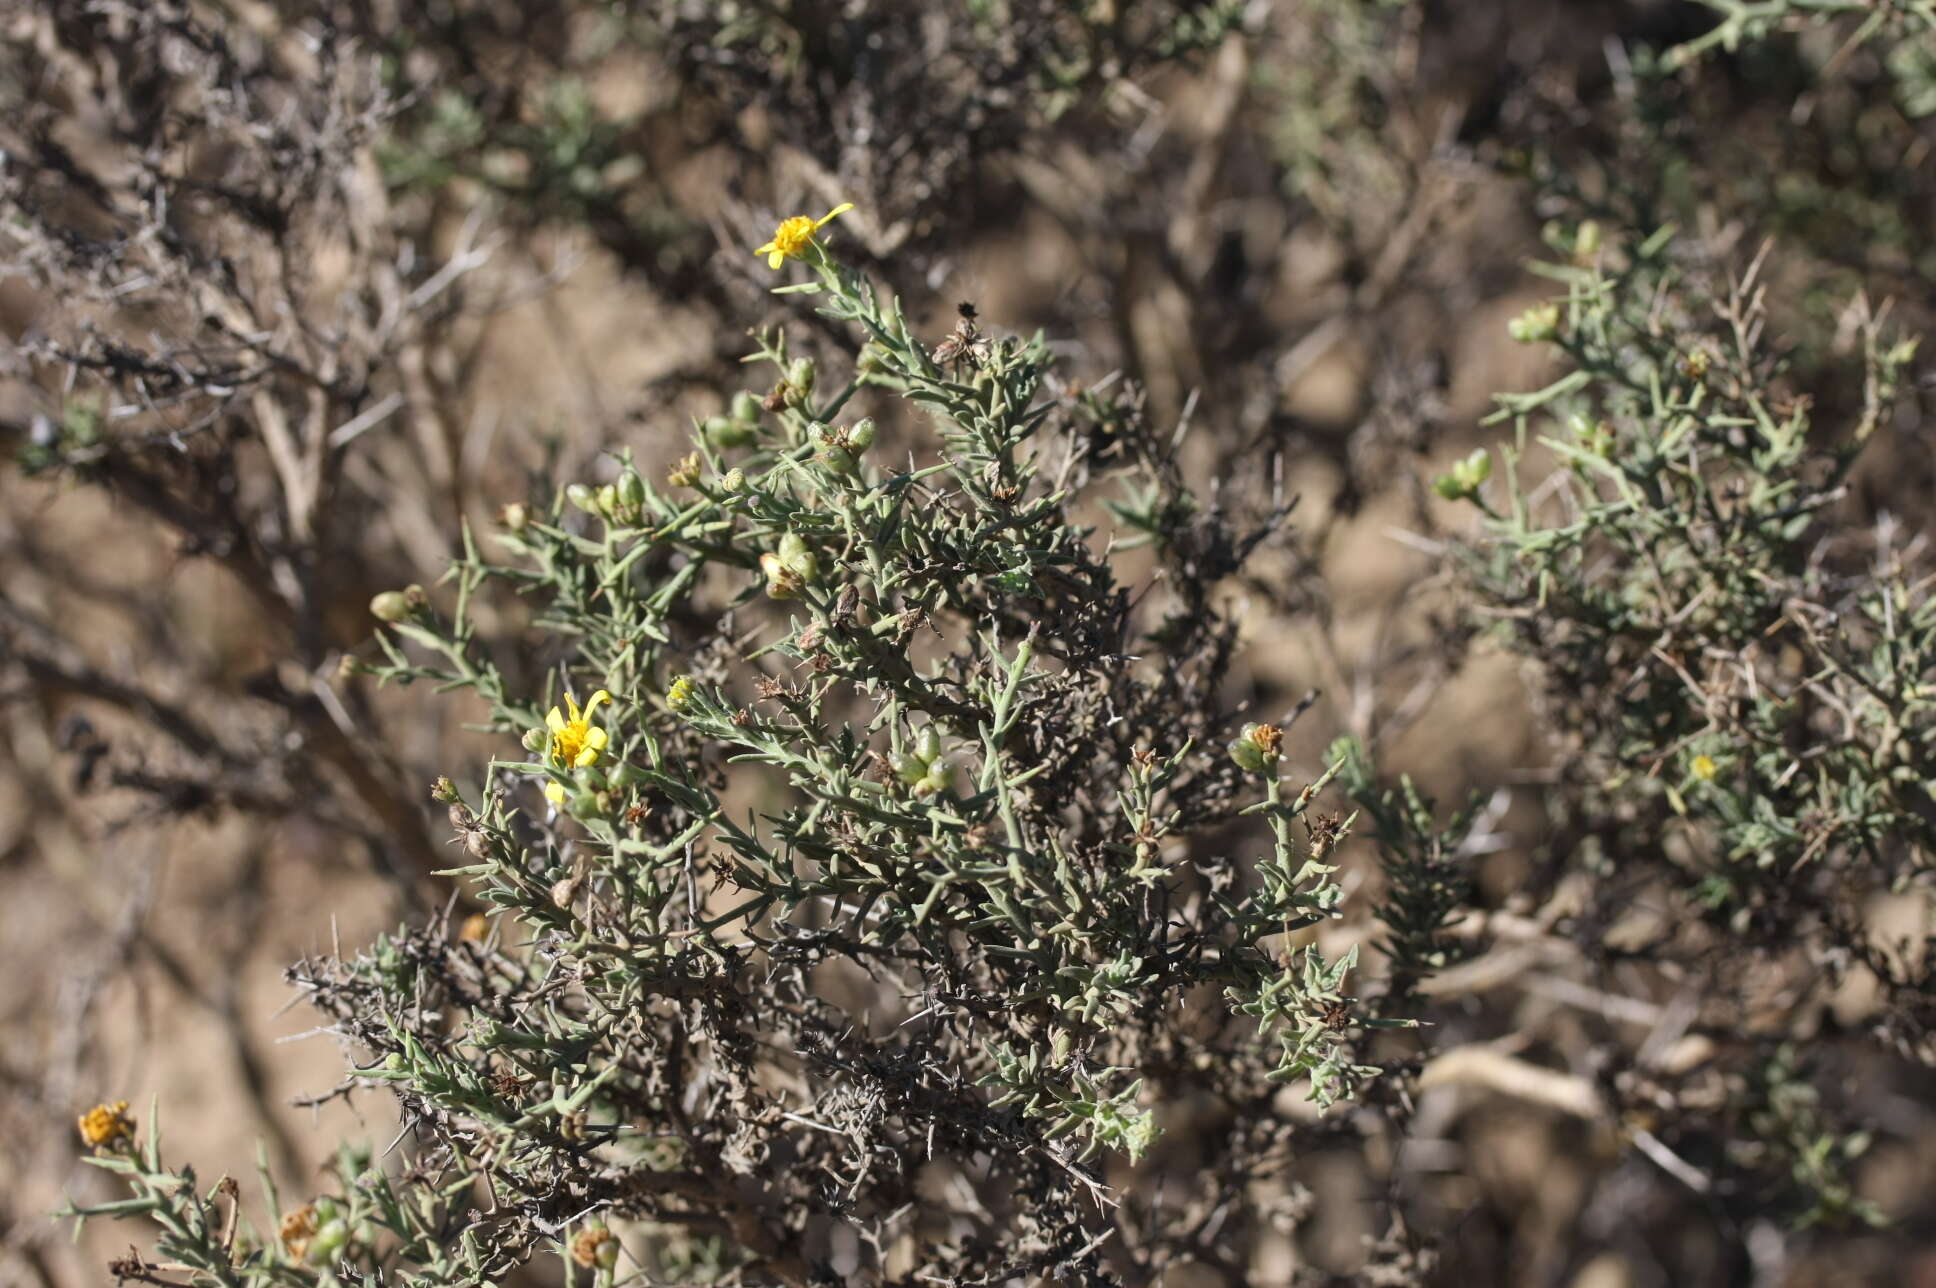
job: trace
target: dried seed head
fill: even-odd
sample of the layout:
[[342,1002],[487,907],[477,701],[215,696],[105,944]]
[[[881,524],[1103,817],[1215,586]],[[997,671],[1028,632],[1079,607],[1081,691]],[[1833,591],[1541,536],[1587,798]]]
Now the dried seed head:
[[1273,772],[1281,750],[1282,732],[1277,726],[1253,723],[1246,725],[1241,735],[1228,744],[1227,751],[1233,761],[1241,768],[1254,773]]
[[291,1256],[299,1259],[303,1257],[312,1238],[319,1228],[318,1214],[315,1205],[307,1203],[286,1213],[281,1219],[278,1232],[280,1241]]
[[668,485],[674,487],[690,487],[697,484],[701,476],[702,463],[701,458],[697,453],[692,453],[683,458],[670,469],[666,477]]
[[608,1229],[602,1226],[594,1226],[581,1231],[574,1237],[571,1247],[571,1255],[575,1263],[581,1267],[609,1269],[615,1265],[619,1248],[617,1237]]

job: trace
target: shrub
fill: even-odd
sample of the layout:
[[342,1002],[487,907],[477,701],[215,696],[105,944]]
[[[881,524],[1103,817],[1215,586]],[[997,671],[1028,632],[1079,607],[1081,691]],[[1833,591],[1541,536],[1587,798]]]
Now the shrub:
[[[477,694],[495,732],[527,754],[492,762],[470,791],[439,781],[483,914],[454,934],[438,922],[384,939],[351,959],[304,962],[291,976],[349,1041],[356,1067],[343,1089],[385,1085],[401,1100],[411,1155],[395,1178],[346,1161],[336,1191],[309,1201],[324,1234],[217,1245],[208,1204],[153,1146],[101,1155],[166,1222],[162,1254],[201,1273],[275,1283],[342,1263],[416,1283],[475,1283],[545,1250],[567,1257],[589,1222],[640,1230],[627,1256],[664,1275],[731,1269],[760,1282],[830,1282],[837,1229],[865,1272],[1106,1281],[1105,1164],[1135,1164],[1180,1103],[1262,1104],[1285,1081],[1325,1108],[1375,1072],[1359,1054],[1367,1030],[1404,1022],[1360,1007],[1347,988],[1356,950],[1328,956],[1310,938],[1342,898],[1327,859],[1347,825],[1311,809],[1327,776],[1287,793],[1277,725],[1234,722],[1220,700],[1236,639],[1212,595],[1283,514],[1245,528],[1176,490],[1168,444],[1140,438],[1097,462],[1068,401],[1046,396],[1043,343],[985,332],[966,305],[954,333],[930,353],[898,309],[826,251],[825,219],[783,223],[771,254],[807,261],[821,312],[853,328],[848,371],[789,356],[783,335],[762,334],[752,360],[772,369],[657,487],[624,461],[614,482],[512,510],[496,539],[510,563],[470,550],[453,567],[445,612],[419,589],[378,596],[382,653],[357,669]],[[497,589],[531,601],[563,694],[519,695],[476,644],[471,608]],[[1075,521],[1077,498],[1135,483],[1117,509],[1156,561],[1140,592],[1119,578],[1114,542]],[[1299,1120],[1251,1120],[1223,1167],[1258,1182],[1280,1173]],[[939,433],[935,463],[892,467],[875,438],[897,407]]]

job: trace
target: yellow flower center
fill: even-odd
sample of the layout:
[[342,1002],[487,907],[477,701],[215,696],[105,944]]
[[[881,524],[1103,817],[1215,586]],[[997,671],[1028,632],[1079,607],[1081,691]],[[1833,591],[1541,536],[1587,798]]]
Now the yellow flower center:
[[591,723],[591,713],[602,703],[608,703],[612,700],[608,691],[598,690],[581,710],[570,692],[564,696],[569,718],[554,706],[547,715],[546,724],[550,734],[549,753],[555,764],[569,768],[585,767],[596,763],[600,753],[610,742],[606,730]]
[[816,221],[807,216],[794,216],[781,223],[776,230],[772,242],[773,249],[786,257],[797,258],[803,255],[818,227]]

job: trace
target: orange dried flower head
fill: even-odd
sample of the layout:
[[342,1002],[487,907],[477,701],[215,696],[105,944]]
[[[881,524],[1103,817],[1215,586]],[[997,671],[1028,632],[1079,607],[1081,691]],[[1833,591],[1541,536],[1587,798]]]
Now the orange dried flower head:
[[279,1229],[279,1237],[286,1250],[293,1256],[299,1258],[304,1256],[310,1239],[318,1229],[318,1214],[313,1204],[305,1204],[283,1215]]
[[133,1137],[134,1121],[127,1115],[128,1101],[122,1100],[110,1104],[106,1103],[98,1104],[78,1118],[78,1127],[84,1143],[96,1149],[111,1148]]
[[571,1256],[579,1266],[587,1268],[598,1267],[608,1269],[616,1263],[618,1248],[618,1238],[606,1227],[594,1226],[581,1231],[574,1237],[571,1247]]

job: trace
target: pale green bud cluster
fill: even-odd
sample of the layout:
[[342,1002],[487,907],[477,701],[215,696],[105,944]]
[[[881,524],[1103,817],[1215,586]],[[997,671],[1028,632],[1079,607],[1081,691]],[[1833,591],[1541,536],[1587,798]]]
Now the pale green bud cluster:
[[[638,525],[642,517],[647,494],[642,476],[627,462],[614,482],[596,488],[580,483],[571,484],[565,490],[566,499],[575,507],[615,525],[629,527]],[[512,525],[508,520],[506,526],[515,531],[522,530]]]
[[943,752],[939,731],[931,724],[918,735],[912,747],[893,756],[890,762],[897,779],[918,797],[951,791],[954,783],[954,763]]
[[798,599],[803,589],[818,580],[819,567],[816,555],[800,535],[789,532],[781,538],[776,552],[762,553],[759,562],[767,581],[767,594],[774,599]]
[[1435,479],[1433,485],[1434,491],[1441,497],[1450,501],[1476,499],[1481,485],[1491,476],[1492,460],[1488,449],[1477,448],[1453,466],[1451,470]]

